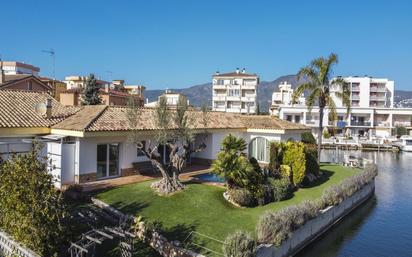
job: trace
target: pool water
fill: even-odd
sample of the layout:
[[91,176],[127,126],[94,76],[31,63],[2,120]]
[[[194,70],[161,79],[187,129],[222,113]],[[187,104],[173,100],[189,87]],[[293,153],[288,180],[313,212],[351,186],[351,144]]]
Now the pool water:
[[222,183],[226,182],[225,181],[224,179],[213,173],[203,173],[205,174],[201,174],[193,176],[193,178],[199,179],[199,180],[207,182]]

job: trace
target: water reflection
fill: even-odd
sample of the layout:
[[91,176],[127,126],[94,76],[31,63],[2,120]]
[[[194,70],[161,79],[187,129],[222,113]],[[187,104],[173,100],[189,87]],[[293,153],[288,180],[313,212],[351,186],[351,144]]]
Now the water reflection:
[[301,257],[352,256],[370,257],[383,256],[412,256],[412,217],[412,153],[372,152],[324,150],[322,161],[337,162],[342,162],[345,154],[371,159],[376,163],[379,169],[379,174],[376,180],[376,185],[375,198],[367,202],[329,232],[320,238],[313,244],[305,249],[299,256]]

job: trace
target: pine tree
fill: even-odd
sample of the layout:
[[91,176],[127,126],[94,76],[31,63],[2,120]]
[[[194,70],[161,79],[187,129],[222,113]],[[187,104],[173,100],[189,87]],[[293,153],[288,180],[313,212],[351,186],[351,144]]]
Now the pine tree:
[[83,105],[96,105],[101,103],[101,99],[99,93],[99,86],[97,85],[97,81],[94,74],[90,74],[87,78],[86,83],[83,89],[82,96],[82,100],[81,100]]

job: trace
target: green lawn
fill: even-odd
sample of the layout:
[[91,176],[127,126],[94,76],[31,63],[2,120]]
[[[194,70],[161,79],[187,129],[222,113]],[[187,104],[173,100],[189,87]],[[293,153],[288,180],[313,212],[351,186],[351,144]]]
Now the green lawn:
[[[97,194],[96,197],[117,208],[125,212],[135,215],[140,215],[150,220],[159,221],[163,226],[169,239],[176,239],[183,241],[190,231],[194,230],[200,233],[222,240],[230,233],[239,229],[248,231],[254,234],[256,225],[259,218],[263,213],[269,210],[278,210],[286,206],[300,203],[304,200],[307,200],[319,198],[327,187],[340,182],[345,178],[355,174],[357,170],[336,165],[324,164],[321,168],[324,172],[324,176],[314,184],[296,191],[291,199],[266,205],[261,207],[249,208],[238,208],[233,206],[224,199],[222,195],[225,189],[213,186],[201,184],[188,184],[188,188],[183,191],[168,197],[161,197],[152,192],[149,185],[154,181],[148,181],[140,183],[128,185],[116,188]],[[194,241],[215,250],[220,251],[221,245],[205,238],[195,238]]]

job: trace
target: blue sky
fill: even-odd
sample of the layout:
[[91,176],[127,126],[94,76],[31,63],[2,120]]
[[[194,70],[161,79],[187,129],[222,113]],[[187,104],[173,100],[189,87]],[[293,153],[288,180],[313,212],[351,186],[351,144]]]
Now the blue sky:
[[248,71],[259,74],[262,80],[272,80],[282,75],[293,74],[301,67],[309,63],[313,58],[334,52],[339,55],[340,62],[335,71],[336,75],[367,75],[394,79],[396,89],[412,90],[412,1],[349,0],[341,1],[231,1],[197,0],[105,1],[84,1],[6,1],[0,5],[2,20],[0,39],[0,54],[4,60],[24,61],[40,67],[43,75],[51,75],[51,60],[41,49],[55,48],[56,52],[56,76],[61,79],[66,75],[95,73],[103,79],[124,79],[131,84],[144,84],[150,89],[179,88],[209,82],[213,73],[217,70],[223,72],[245,67]]

